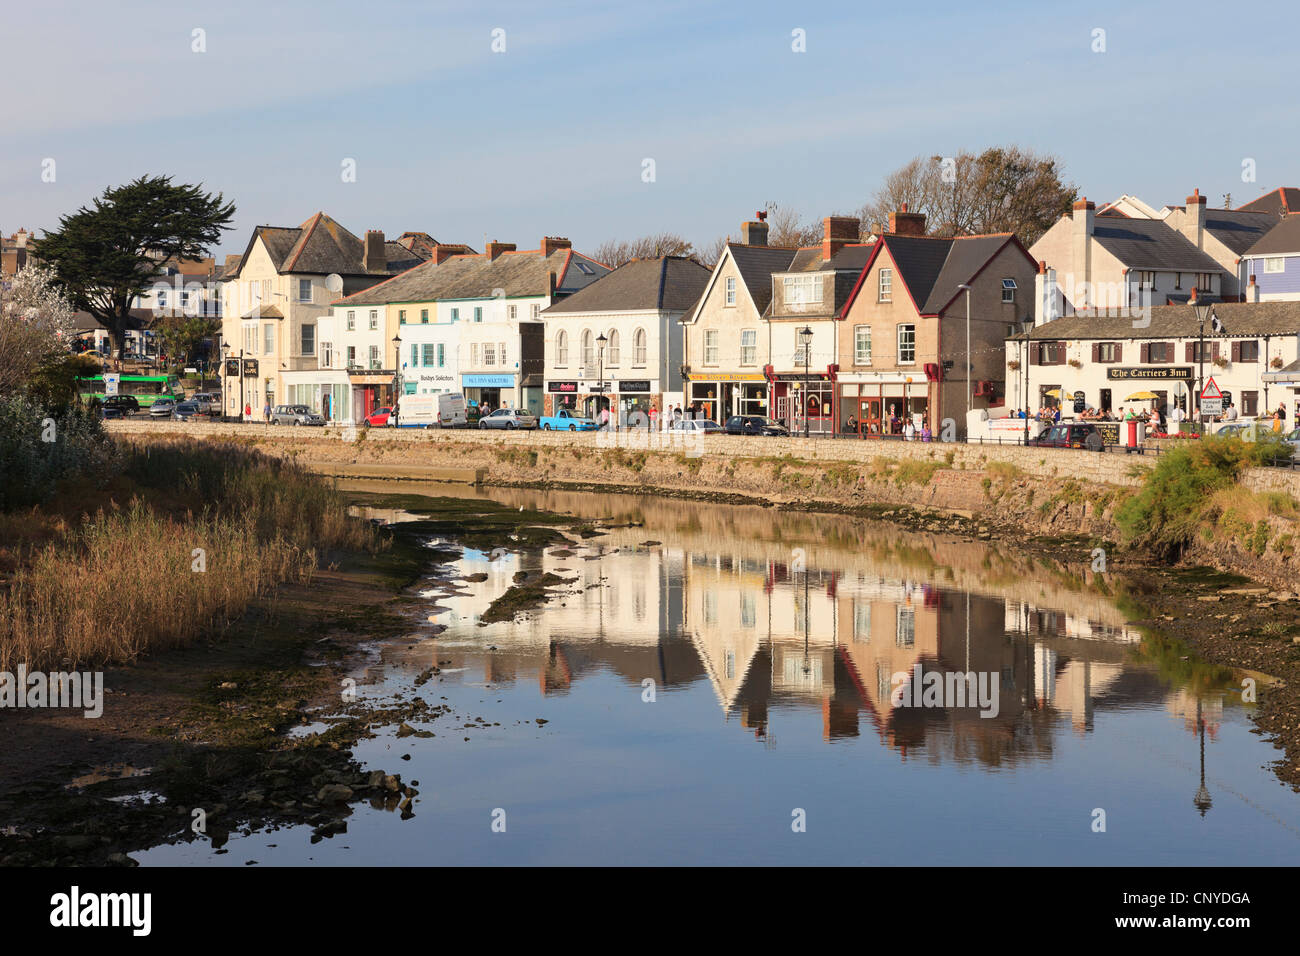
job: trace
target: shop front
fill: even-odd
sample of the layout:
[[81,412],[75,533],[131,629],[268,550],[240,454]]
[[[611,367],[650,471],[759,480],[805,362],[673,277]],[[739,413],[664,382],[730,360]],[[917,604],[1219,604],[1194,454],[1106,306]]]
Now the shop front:
[[905,423],[910,419],[918,435],[928,423],[932,429],[936,427],[931,414],[931,389],[928,381],[910,376],[846,376],[836,383],[838,393],[838,407],[835,414],[836,434],[872,438],[902,435]]
[[687,381],[684,413],[690,413],[693,409],[696,414],[721,424],[732,415],[769,415],[769,386],[764,374],[757,373],[722,373],[702,374],[699,380],[691,379]]
[[[391,407],[394,399],[394,374],[390,371],[376,370],[378,371],[354,372],[349,373],[351,412],[350,421],[357,424],[381,407]],[[339,421],[346,420],[340,416]]]
[[776,419],[790,429],[791,434],[830,435],[834,430],[834,381],[831,373],[809,374],[796,373],[779,377],[773,382],[773,395]]
[[284,395],[282,401],[287,404],[303,404],[323,416],[327,422],[343,422],[351,420],[351,389],[347,371],[341,370],[317,370],[283,373]]
[[519,407],[515,374],[463,374],[461,378],[462,388],[467,401],[481,408],[496,410],[502,407]]

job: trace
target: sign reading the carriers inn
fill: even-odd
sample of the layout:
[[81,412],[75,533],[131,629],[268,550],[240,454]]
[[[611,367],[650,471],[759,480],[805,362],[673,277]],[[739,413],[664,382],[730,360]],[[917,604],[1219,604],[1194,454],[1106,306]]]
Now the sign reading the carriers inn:
[[1193,369],[1189,366],[1170,366],[1166,367],[1152,366],[1140,366],[1136,367],[1112,367],[1107,369],[1107,378],[1111,380],[1126,379],[1143,379],[1189,381],[1193,379]]

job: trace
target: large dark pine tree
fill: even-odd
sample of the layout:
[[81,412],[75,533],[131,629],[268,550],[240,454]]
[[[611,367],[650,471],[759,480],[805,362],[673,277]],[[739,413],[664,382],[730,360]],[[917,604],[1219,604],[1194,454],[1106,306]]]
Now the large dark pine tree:
[[142,177],[124,185],[108,189],[89,206],[61,218],[58,230],[44,234],[37,249],[38,258],[53,268],[74,307],[89,313],[105,326],[116,349],[123,349],[132,301],[155,283],[160,264],[169,259],[198,259],[207,255],[228,228],[235,212],[233,203],[224,202],[222,195],[204,192],[201,185],[174,185],[170,176]]

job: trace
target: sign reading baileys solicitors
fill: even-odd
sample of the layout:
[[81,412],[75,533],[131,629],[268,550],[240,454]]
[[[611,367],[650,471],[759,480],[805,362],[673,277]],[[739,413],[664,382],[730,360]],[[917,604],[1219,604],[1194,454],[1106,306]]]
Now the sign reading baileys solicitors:
[[1107,369],[1107,378],[1111,380],[1126,379],[1141,379],[1191,381],[1194,377],[1193,370],[1190,366],[1139,366],[1137,367],[1112,367]]

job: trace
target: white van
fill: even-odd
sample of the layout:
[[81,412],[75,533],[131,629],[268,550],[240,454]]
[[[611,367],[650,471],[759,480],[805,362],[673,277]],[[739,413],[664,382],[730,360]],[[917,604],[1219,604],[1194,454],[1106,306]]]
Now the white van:
[[440,396],[430,395],[402,395],[399,400],[397,424],[401,427],[430,427],[437,422],[437,406],[436,399]]
[[466,400],[462,393],[441,393],[436,396],[437,402],[437,426],[444,428],[468,427],[470,423]]

